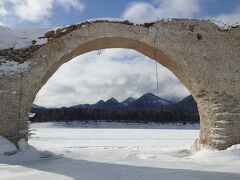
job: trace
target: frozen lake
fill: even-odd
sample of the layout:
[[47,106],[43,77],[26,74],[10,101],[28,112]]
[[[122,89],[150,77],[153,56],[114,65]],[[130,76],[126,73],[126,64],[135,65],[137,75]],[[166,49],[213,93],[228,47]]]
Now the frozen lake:
[[[199,135],[199,125],[167,125],[145,124],[99,123],[36,123],[31,125],[31,133],[34,133],[29,140],[30,144],[35,147],[25,152],[20,152],[15,155],[9,156],[0,155],[0,179],[61,179],[68,180],[72,179],[79,180],[106,180],[110,179],[117,180],[123,180],[128,179],[132,180],[139,179],[145,180],[170,179],[186,180],[191,179],[240,179],[240,146],[236,145],[224,151],[215,151],[206,149],[196,152],[192,151],[189,147]],[[46,150],[51,152],[45,152]]]

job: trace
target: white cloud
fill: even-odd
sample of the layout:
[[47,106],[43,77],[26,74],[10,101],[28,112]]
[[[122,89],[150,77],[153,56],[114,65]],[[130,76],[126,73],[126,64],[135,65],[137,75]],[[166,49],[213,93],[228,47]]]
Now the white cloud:
[[[155,20],[165,18],[189,18],[200,17],[198,16],[201,12],[201,5],[202,1],[198,0],[151,0],[150,2],[140,1],[133,2],[128,5],[124,12],[122,16],[124,19],[128,19],[137,22],[143,22],[151,20]],[[240,7],[237,7],[235,11],[231,13],[224,13],[217,15],[213,17],[207,17],[205,16],[201,18],[205,19],[211,19],[220,21],[226,24],[230,24],[231,25],[236,23],[236,22],[240,23]],[[210,0],[205,0],[208,1],[212,1]]]
[[36,21],[40,20],[44,18],[49,18],[47,17],[51,16],[51,11],[53,7],[53,0],[24,0],[23,1],[19,1],[13,5],[12,11],[14,14],[16,16],[23,20],[32,21]]
[[47,21],[48,18],[52,16],[54,6],[58,5],[62,7],[66,10],[64,11],[68,11],[71,9],[75,9],[81,11],[83,11],[85,6],[84,5],[81,1],[77,0],[1,0],[0,5],[0,20],[4,25],[4,21],[8,26],[8,22],[9,18],[12,22],[14,17],[16,21],[28,21],[32,22]]
[[72,8],[79,9],[77,10],[83,11],[85,7],[85,5],[81,2],[78,0],[57,0],[58,3],[68,11]]
[[[35,103],[49,107],[60,106],[68,106],[81,103],[94,103],[101,99],[106,100],[112,97],[114,97],[121,101],[130,96],[137,97],[147,92],[156,92],[155,62],[143,55],[133,50],[119,49],[108,49],[102,51],[101,55],[97,55],[96,51],[85,54],[75,58],[61,67],[50,79],[46,85],[41,89],[36,98]],[[159,96],[166,99],[176,98],[180,99],[190,94],[187,90],[177,79],[171,72],[162,66],[158,64],[159,78]]]
[[138,22],[150,20],[155,20],[159,18],[189,18],[193,17],[193,15],[199,12],[200,8],[200,6],[198,0],[153,0],[150,2],[133,2],[129,4],[127,8],[124,12],[123,14],[123,18],[136,21]]
[[[238,11],[237,11],[233,13],[225,14],[221,14],[215,17],[213,17],[209,18],[215,20],[220,21],[225,24],[229,25],[233,25],[237,23],[240,24],[240,10]],[[222,26],[222,24],[220,24],[218,25]],[[217,22],[215,23],[219,24]]]
[[1,7],[0,8],[0,16],[4,16],[8,14],[8,11],[5,9]]

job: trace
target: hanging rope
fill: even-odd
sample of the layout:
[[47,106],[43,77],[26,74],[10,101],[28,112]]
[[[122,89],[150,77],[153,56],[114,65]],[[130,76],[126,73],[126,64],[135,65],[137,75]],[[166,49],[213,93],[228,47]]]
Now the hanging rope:
[[154,54],[155,66],[156,80],[156,94],[158,97],[159,93],[159,81],[158,78],[159,80],[158,75],[158,65],[157,58],[156,43],[157,35],[159,34],[159,30],[158,27],[154,26],[152,27],[155,27],[157,31],[156,32],[154,38]]
[[[159,88],[158,75],[158,67],[157,62],[155,59],[155,63],[156,75],[156,94],[158,97],[159,93]],[[156,51],[156,50],[155,49],[155,51]]]

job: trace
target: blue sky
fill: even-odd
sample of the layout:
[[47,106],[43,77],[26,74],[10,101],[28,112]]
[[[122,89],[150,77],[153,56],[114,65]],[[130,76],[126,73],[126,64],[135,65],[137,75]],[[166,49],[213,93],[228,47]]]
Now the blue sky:
[[[123,17],[125,12],[128,10],[129,6],[134,5],[138,3],[143,3],[151,5],[157,9],[161,10],[160,6],[167,2],[167,0],[145,0],[141,1],[123,0],[58,0],[41,0],[43,1],[35,0],[1,0],[0,2],[0,23],[4,25],[13,26],[57,26],[74,23],[85,20],[94,18],[103,17],[109,17],[116,18]],[[239,14],[240,10],[240,0],[169,0],[170,3],[176,3],[176,1],[180,2],[183,6],[191,8],[190,4],[196,4],[198,9],[192,12],[191,14],[183,15],[183,17],[195,18],[199,18],[212,17],[216,19],[221,15],[227,15],[237,13]],[[39,17],[35,19],[30,19],[31,13],[27,17],[22,15],[16,12],[19,6],[24,6],[23,12],[29,10],[37,1],[41,2],[42,10],[40,9],[34,12],[39,13]],[[85,7],[82,8],[78,8],[78,3]],[[69,7],[66,8],[66,4],[70,4]],[[32,4],[28,3],[32,1]],[[1,13],[4,10],[5,13]],[[146,13],[145,16],[149,16]],[[163,16],[168,16],[168,14]],[[46,5],[50,5],[49,7]]]
[[[61,15],[62,11],[62,9],[56,9],[56,14],[53,15],[52,21],[54,25],[57,25],[73,23],[93,18],[102,17],[112,17],[117,18],[122,16],[124,11],[126,10],[128,5],[132,1],[128,0],[86,0],[81,2],[87,5],[86,6],[85,10],[82,12],[75,10],[72,12],[67,14]],[[193,18],[210,17],[215,17],[221,14],[226,14],[231,13],[237,10],[237,8],[240,8],[240,1],[238,0],[202,0],[202,2],[200,2],[200,7],[201,9],[199,13],[194,14]],[[146,0],[143,2],[153,2],[150,0]],[[184,3],[184,0],[181,1]],[[135,2],[139,2],[141,1],[137,1]]]
[[[14,27],[41,27],[45,26],[52,27],[75,23],[94,18],[122,18],[137,22],[141,22],[155,20],[159,18],[209,18],[221,21],[225,23],[233,24],[240,21],[240,0],[141,0],[134,1],[130,0],[0,0],[0,25]],[[69,106],[81,103],[94,103],[101,99],[105,100],[114,97],[121,101],[130,96],[137,98],[143,94],[149,92],[156,93],[155,65],[154,61],[139,53],[132,50],[122,49],[108,49],[103,51],[99,56],[96,52],[90,52],[75,58],[62,66],[49,80],[39,92],[35,100],[35,104],[51,107]],[[170,71],[159,64],[158,66],[160,91],[158,96],[170,100],[179,100],[189,95],[189,92]]]

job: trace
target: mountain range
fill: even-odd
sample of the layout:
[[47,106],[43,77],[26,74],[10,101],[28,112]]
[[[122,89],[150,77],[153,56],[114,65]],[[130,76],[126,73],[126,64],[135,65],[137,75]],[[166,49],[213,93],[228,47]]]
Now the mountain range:
[[[129,97],[123,101],[122,102],[118,102],[115,98],[110,98],[109,100],[105,101],[101,100],[94,104],[79,104],[74,106],[68,107],[66,108],[79,109],[109,109],[130,110],[159,110],[178,111],[182,111],[197,112],[197,105],[194,99],[191,95],[187,97],[176,103],[174,103],[159,97],[151,93],[147,93],[136,99],[132,98],[134,97]],[[31,113],[32,112],[41,112],[46,110],[50,108],[44,108],[44,107],[33,104]],[[62,107],[65,108],[67,107]]]

